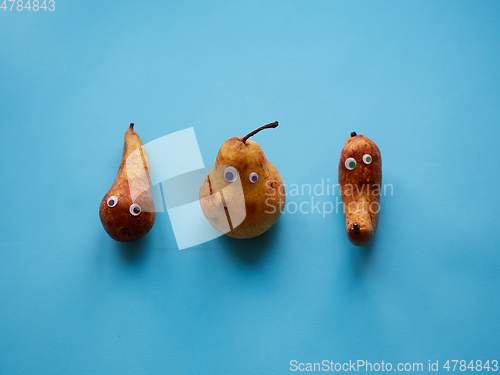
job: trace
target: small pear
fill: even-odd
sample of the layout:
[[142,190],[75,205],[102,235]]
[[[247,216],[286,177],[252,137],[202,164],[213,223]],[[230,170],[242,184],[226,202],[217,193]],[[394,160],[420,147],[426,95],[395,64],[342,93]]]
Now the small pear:
[[234,137],[227,140],[220,148],[214,166],[205,179],[200,189],[200,202],[203,213],[212,226],[225,235],[230,237],[243,239],[255,237],[265,232],[279,219],[285,204],[285,190],[283,182],[277,169],[266,157],[260,146],[249,138],[264,129],[278,127],[278,122],[263,126],[244,137]]
[[382,174],[382,163],[380,151],[376,144],[364,135],[358,135],[353,131],[345,144],[341,153],[338,169],[339,173],[339,183],[344,209],[345,222],[347,235],[349,239],[354,245],[361,246],[367,245],[371,241],[377,230],[380,207],[380,197]]
[[100,219],[104,228],[111,238],[117,241],[126,242],[138,240],[148,233],[155,223],[155,208],[150,189],[150,168],[149,159],[140,138],[133,129],[133,122],[126,132],[122,160],[115,180],[112,186],[101,201],[99,212]]

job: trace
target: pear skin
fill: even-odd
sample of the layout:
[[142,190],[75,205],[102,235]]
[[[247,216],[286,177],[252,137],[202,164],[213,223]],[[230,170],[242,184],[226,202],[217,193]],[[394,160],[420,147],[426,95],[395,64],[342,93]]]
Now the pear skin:
[[352,132],[345,144],[341,153],[339,164],[339,183],[344,209],[345,222],[347,235],[350,241],[356,246],[366,246],[372,239],[377,231],[380,207],[380,198],[382,175],[382,163],[380,151],[376,144],[365,136]]
[[[204,214],[208,221],[219,231],[229,237],[244,239],[258,236],[268,230],[280,218],[286,199],[284,185],[278,170],[267,158],[259,145],[247,138],[266,127],[277,127],[277,121],[269,126],[262,127],[244,137],[234,137],[227,140],[220,148],[214,166],[205,179],[200,189],[200,203]],[[227,167],[232,167],[237,171],[234,182],[229,182],[226,175]]]
[[126,132],[122,160],[115,180],[112,186],[101,201],[99,212],[100,219],[104,228],[110,237],[117,241],[126,242],[138,240],[148,233],[155,223],[155,208],[150,189],[150,168],[149,159],[140,138],[133,129],[132,123]]

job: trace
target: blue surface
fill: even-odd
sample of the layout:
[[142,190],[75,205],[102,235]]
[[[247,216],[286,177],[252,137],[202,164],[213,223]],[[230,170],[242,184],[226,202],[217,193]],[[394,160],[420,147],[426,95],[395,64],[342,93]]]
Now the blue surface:
[[[290,362],[345,361],[361,359],[376,362],[424,362],[426,371],[428,360],[500,360],[498,219],[500,171],[497,163],[500,134],[500,5],[499,1],[330,1],[147,2],[56,1],[56,12],[0,11],[0,110],[2,154],[0,165],[2,203],[0,252],[0,374],[290,374]],[[175,131],[194,126],[205,164],[213,163],[219,147],[228,137],[239,136],[276,119],[281,126],[254,136],[287,184],[337,183],[337,164],[341,149],[351,130],[368,136],[380,146],[383,159],[383,182],[394,186],[394,195],[383,197],[379,229],[373,244],[364,250],[353,246],[346,239],[342,214],[292,214],[287,211],[269,233],[245,242],[224,238],[178,252],[167,213],[159,213],[153,230],[139,243],[121,245],[108,238],[98,218],[98,204],[113,182],[120,161],[124,132],[131,121],[145,143]],[[287,201],[299,203],[311,197],[289,196]],[[317,198],[335,202],[335,196]]]

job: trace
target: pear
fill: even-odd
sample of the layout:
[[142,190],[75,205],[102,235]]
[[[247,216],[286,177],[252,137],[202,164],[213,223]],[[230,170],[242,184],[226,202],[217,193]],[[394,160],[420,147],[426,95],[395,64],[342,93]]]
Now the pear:
[[365,136],[352,132],[345,144],[341,153],[338,170],[339,174],[339,183],[344,209],[345,222],[347,235],[349,239],[354,245],[361,246],[367,245],[373,238],[377,230],[380,207],[380,197],[382,174],[382,163],[380,151],[376,144]]
[[122,160],[115,180],[112,186],[101,201],[99,212],[100,219],[104,228],[111,238],[117,241],[126,242],[138,240],[150,231],[155,221],[155,209],[150,188],[150,168],[149,159],[140,138],[133,129],[133,122],[126,132]]
[[199,192],[201,208],[205,216],[212,226],[225,235],[230,237],[244,239],[258,236],[267,231],[279,219],[285,204],[285,189],[280,175],[277,169],[266,157],[260,146],[249,138],[264,129],[278,127],[278,121],[261,127],[244,137],[234,137],[227,140],[221,147],[216,158],[215,164],[203,182]]

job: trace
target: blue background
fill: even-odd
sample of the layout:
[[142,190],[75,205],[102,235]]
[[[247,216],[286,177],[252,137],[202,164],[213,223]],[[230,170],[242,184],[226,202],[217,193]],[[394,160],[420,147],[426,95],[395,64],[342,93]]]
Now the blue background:
[[[110,2],[57,0],[55,12],[0,11],[0,110],[2,156],[0,162],[2,203],[0,252],[0,374],[290,374],[289,361],[314,362],[326,359],[338,362],[361,359],[376,362],[422,362],[426,370],[428,360],[500,360],[498,215],[500,88],[500,3],[496,1],[376,1],[338,0],[320,1]],[[245,241],[222,238],[178,252],[167,213],[159,213],[153,231],[136,244],[120,244],[108,238],[98,218],[98,204],[113,182],[121,157],[124,132],[132,121],[144,143],[178,130],[194,126],[205,164],[212,164],[222,142],[278,119],[281,126],[254,136],[287,184],[337,183],[337,166],[341,148],[352,130],[368,136],[380,146],[383,159],[383,182],[394,186],[394,195],[383,197],[379,228],[373,244],[366,248],[354,248],[345,237],[343,214],[284,214],[275,226],[261,237]],[[311,197],[288,197],[288,202],[299,203]],[[335,195],[318,199],[335,202]]]

